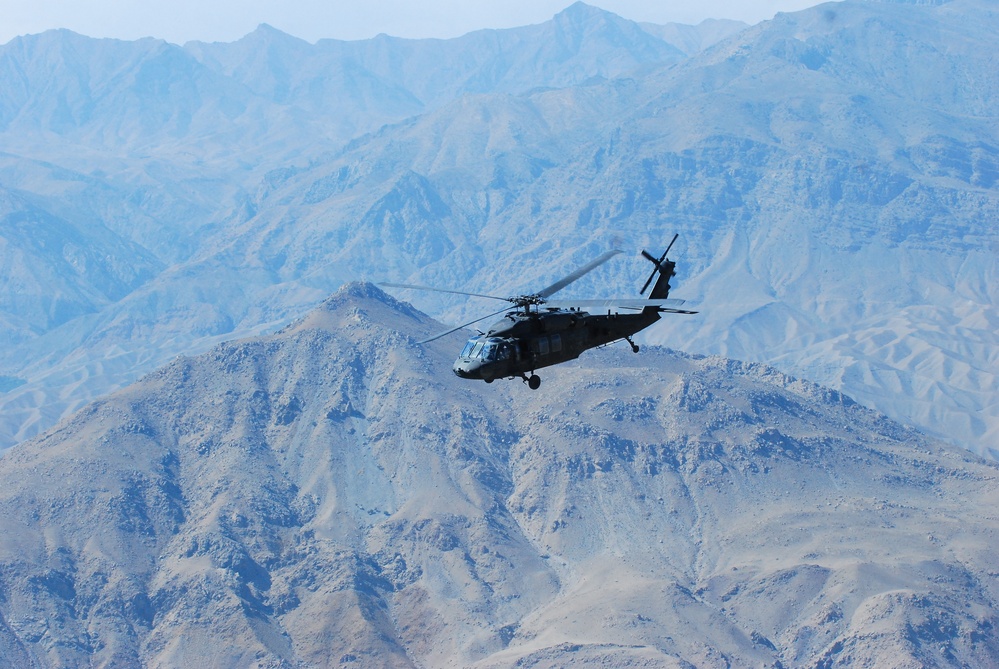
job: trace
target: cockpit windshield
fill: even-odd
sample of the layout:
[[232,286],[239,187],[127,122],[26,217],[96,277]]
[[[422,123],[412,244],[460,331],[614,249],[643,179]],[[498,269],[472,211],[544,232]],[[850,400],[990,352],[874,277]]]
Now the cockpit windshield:
[[473,337],[466,344],[461,353],[461,358],[470,359],[480,358],[485,361],[494,361],[509,358],[511,349],[509,343],[499,339],[493,338]]
[[476,336],[469,339],[462,351],[460,357],[463,358],[470,358],[472,359],[480,357],[482,351],[488,340],[480,336]]
[[473,337],[467,342],[460,355],[461,358],[467,358],[471,357],[471,352],[476,344],[480,341],[478,337]]

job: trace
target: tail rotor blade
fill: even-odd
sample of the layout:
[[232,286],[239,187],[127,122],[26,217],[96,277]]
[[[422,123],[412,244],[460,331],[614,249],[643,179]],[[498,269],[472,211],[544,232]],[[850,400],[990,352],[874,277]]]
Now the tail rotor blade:
[[660,259],[660,263],[665,260],[672,246],[678,238],[679,234],[675,233],[674,237],[671,241],[663,255]]
[[[656,273],[659,271],[658,264],[653,270],[649,277],[640,291],[640,295],[644,294],[644,293],[655,277]],[[646,254],[651,260],[655,261],[655,259],[650,256]]]

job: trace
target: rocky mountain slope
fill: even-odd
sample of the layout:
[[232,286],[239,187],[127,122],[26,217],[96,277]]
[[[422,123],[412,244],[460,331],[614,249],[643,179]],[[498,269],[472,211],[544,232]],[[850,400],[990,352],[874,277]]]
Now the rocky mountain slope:
[[987,666],[999,663],[996,552],[999,547],[999,469],[962,450],[931,441],[840,394],[757,365],[654,348],[635,356],[623,346],[587,353],[577,362],[548,370],[539,392],[519,382],[462,382],[449,372],[460,333],[422,347],[414,343],[441,326],[369,285],[351,284],[278,334],[223,344],[200,356],[181,358],[2,455],[0,463],[0,655],[8,666],[452,666],[854,666]]

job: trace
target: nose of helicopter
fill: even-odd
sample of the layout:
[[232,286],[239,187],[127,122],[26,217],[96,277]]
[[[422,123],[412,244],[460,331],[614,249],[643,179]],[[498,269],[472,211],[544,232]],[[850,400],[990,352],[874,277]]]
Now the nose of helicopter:
[[478,378],[479,374],[478,375],[479,362],[461,358],[458,358],[452,367],[454,374],[461,378],[469,379],[472,378]]

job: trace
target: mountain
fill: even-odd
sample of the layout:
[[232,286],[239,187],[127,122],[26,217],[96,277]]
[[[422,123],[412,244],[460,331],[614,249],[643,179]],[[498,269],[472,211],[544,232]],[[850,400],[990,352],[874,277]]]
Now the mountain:
[[451,40],[409,40],[385,36],[353,42],[322,40],[312,45],[265,25],[235,43],[190,43],[180,46],[149,38],[132,42],[109,39],[94,40],[62,29],[19,37],[0,47],[0,79],[6,83],[0,101],[0,130],[10,134],[11,145],[43,150],[54,136],[94,149],[124,151],[136,158],[150,151],[175,159],[223,160],[230,167],[267,160],[273,165],[302,151],[309,137],[326,151],[362,134],[428,110],[464,94],[501,92],[514,94],[541,87],[565,87],[596,78],[612,78],[649,65],[680,61],[686,54],[635,23],[578,2],[541,25],[505,30],[482,30]]
[[[89,289],[104,278],[73,278],[88,290],[75,318],[26,328],[21,314],[3,314],[19,344],[0,350],[2,429],[7,444],[30,437],[73,410],[181,353],[202,351],[225,338],[274,331],[352,279],[398,280],[509,295],[551,282],[612,246],[657,251],[678,231],[676,296],[689,299],[701,313],[648,335],[644,342],[766,363],[846,392],[869,406],[984,455],[996,447],[997,405],[996,219],[999,172],[994,41],[997,14],[988,2],[957,0],[946,4],[838,3],[784,15],[729,36],[685,59],[621,19],[578,4],[542,26],[477,33],[455,40],[304,43],[265,27],[233,45],[96,42],[61,33],[25,38],[4,47],[2,71],[31,71],[25,45],[65,41],[78,51],[34,48],[30,56],[72,72],[72,86],[32,79],[33,101],[3,135],[2,186],[51,220],[84,230],[92,220],[150,254],[128,283],[128,293],[110,302]],[[633,295],[645,277],[644,260],[620,260],[573,286],[574,296]],[[151,68],[156,115],[138,113],[142,77],[87,74],[110,59],[100,52],[127,48],[136,54],[123,73]],[[440,320],[457,323],[481,315],[475,302],[428,296],[413,299]],[[50,118],[64,87],[79,125],[35,125],[31,118]],[[66,271],[61,255],[35,255],[44,277]],[[80,115],[105,92],[122,114]],[[139,128],[148,134],[102,133],[105,115],[110,128]],[[216,136],[206,130],[228,110],[233,112]],[[27,301],[48,304],[41,282]],[[339,90],[344,104],[333,114],[327,101]]]
[[539,392],[516,382],[481,384],[458,380],[449,370],[460,334],[423,346],[414,343],[441,326],[369,285],[351,283],[299,321],[272,335],[222,344],[200,356],[180,358],[0,457],[0,654],[9,666],[373,666],[566,666],[589,663],[619,666],[874,666],[885,658],[921,666],[986,666],[999,662],[996,574],[998,469],[963,450],[937,443],[831,391],[763,366],[651,348],[638,355],[609,348],[547,371]]
[[[181,47],[151,38],[132,42],[107,39],[96,40],[62,30],[20,37],[0,47],[0,132],[3,187],[25,190],[42,200],[41,206],[58,207],[107,220],[107,226],[173,264],[197,253],[187,236],[208,244],[213,238],[203,229],[224,224],[241,211],[267,174],[304,163],[338,149],[351,140],[469,93],[520,93],[532,89],[570,85],[684,58],[677,49],[618,16],[578,3],[542,25],[502,31],[482,31],[454,40],[407,40],[385,37],[355,42],[325,40],[313,46],[266,26],[232,44],[190,43]],[[140,206],[125,212],[111,210],[117,198]]]
[[614,78],[649,65],[676,62],[684,58],[685,53],[635,23],[578,1],[543,24],[503,30],[480,30],[458,38],[407,40],[382,35],[370,40],[351,41],[321,40],[313,46],[265,25],[243,39],[233,43],[190,43],[184,47],[205,65],[237,81],[269,100],[325,115],[333,123],[353,123],[342,136],[353,137],[387,123],[433,109],[462,95],[499,92],[516,94],[536,88],[573,86],[594,78]]
[[143,249],[122,239],[102,226],[79,228],[44,211],[17,194],[0,188],[0,281],[6,288],[0,296],[0,312],[9,320],[3,329],[7,346],[23,342],[37,333],[52,329],[83,314],[90,313],[120,299],[156,274],[161,268],[160,263]]

